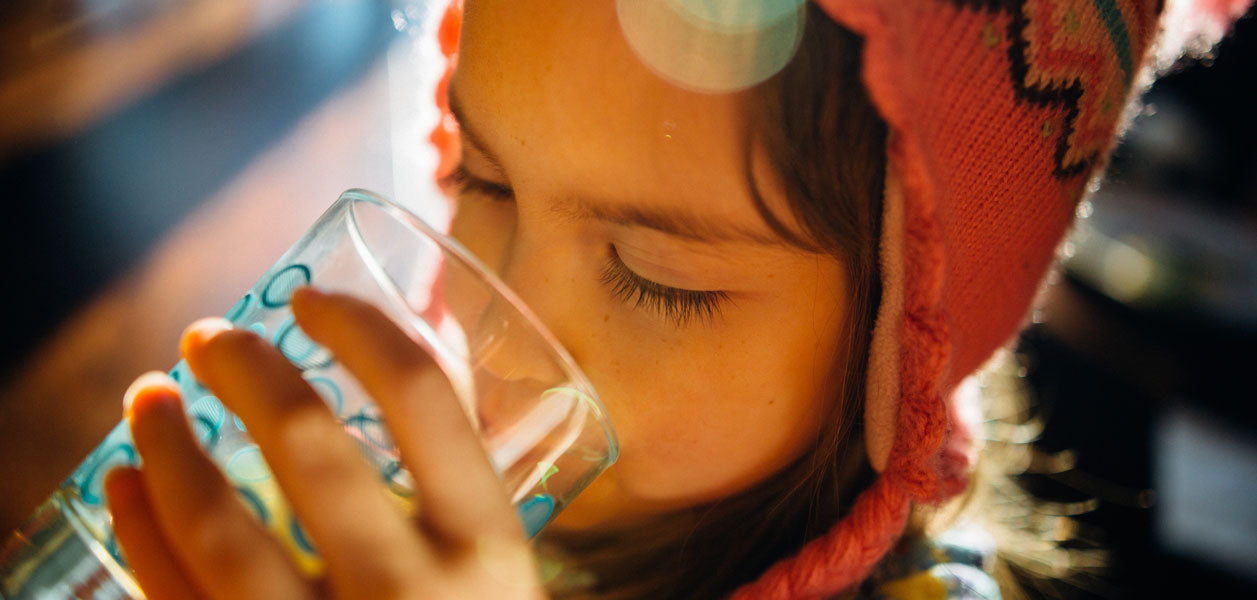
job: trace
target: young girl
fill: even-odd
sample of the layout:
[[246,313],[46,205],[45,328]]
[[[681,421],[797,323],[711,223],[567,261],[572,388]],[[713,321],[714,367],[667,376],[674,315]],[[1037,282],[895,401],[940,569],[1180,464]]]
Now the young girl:
[[[441,179],[459,201],[452,233],[499,271],[572,353],[599,390],[621,438],[620,460],[569,506],[531,548],[458,406],[410,401],[404,382],[423,360],[421,351],[376,310],[351,298],[302,289],[292,307],[308,336],[332,350],[378,400],[421,492],[417,522],[397,511],[300,374],[260,338],[210,319],[190,327],[181,350],[196,375],[245,421],[326,562],[326,577],[309,581],[251,518],[192,440],[171,384],[157,375],[140,378],[128,394],[128,414],[145,469],[114,471],[106,485],[121,545],[149,598],[413,597],[417,598],[632,597],[999,597],[985,543],[951,533],[922,538],[939,506],[969,490],[979,432],[967,376],[1015,334],[1088,183],[1102,164],[1132,90],[1142,81],[1162,5],[1155,0],[914,0],[822,0],[791,8],[749,46],[766,54],[788,47],[785,61],[710,77],[709,52],[747,28],[702,27],[703,3],[659,0],[573,1],[466,0],[451,7],[439,32],[452,69],[437,93],[446,116],[432,138],[442,153]],[[1238,13],[1239,3],[1212,2],[1218,16]],[[676,60],[678,47],[693,50],[693,60]]]

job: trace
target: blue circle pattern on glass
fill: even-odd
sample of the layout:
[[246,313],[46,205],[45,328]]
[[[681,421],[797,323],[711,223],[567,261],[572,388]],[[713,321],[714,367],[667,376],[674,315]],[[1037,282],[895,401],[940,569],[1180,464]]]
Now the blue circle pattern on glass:
[[225,418],[226,411],[220,402],[213,396],[204,396],[195,402],[188,408],[187,413],[192,419],[193,427],[198,439],[207,450],[212,450],[219,438],[219,434]]
[[331,409],[333,413],[339,416],[344,411],[344,401],[343,394],[337,384],[331,380],[325,377],[316,376],[306,378],[307,381],[316,392],[321,396],[324,401]]
[[240,486],[235,488],[237,493],[241,497],[245,504],[263,525],[269,525],[270,515],[265,505],[255,492],[246,487]]
[[[138,466],[138,455],[130,438],[128,426],[122,422],[107,437],[67,479],[77,488],[80,500],[87,506],[104,507],[103,477],[111,468],[122,465]],[[184,398],[199,398],[187,409],[196,433],[209,450],[216,443],[226,414],[225,410],[194,377],[184,361],[179,361],[168,374],[177,383]],[[260,299],[262,305],[268,308],[281,308],[289,303],[292,292],[311,281],[311,269],[303,264],[292,264],[280,270],[262,288]],[[226,314],[226,319],[237,322],[253,308],[255,296],[250,290]],[[317,352],[301,344],[299,339],[294,337],[288,343],[300,349],[301,356],[309,361]],[[246,431],[243,422],[233,414],[234,425],[242,432]],[[323,351],[327,359],[320,358],[320,363],[331,364],[330,355]],[[314,346],[305,336],[299,338]]]
[[317,552],[308,538],[295,516],[290,519],[289,527],[291,538],[302,551],[311,554],[317,554]]
[[[130,438],[128,429],[125,423],[119,425],[71,476],[70,481],[78,487],[81,500],[88,506],[103,507],[103,478],[110,468],[120,465],[138,465],[138,456]],[[195,379],[184,361],[180,361],[169,373],[185,398],[198,398],[186,408],[193,427],[202,444],[211,450],[218,441],[228,413],[218,400]],[[406,497],[414,495],[413,481],[396,457],[396,449],[385,427],[377,416],[359,412],[342,422],[364,445],[393,456],[379,464],[382,478],[394,492]],[[226,314],[226,319],[237,323],[255,308],[255,300],[264,308],[281,308],[289,304],[292,292],[311,282],[311,271],[305,264],[292,264],[282,269],[269,280],[258,295],[248,291]],[[307,338],[290,315],[279,327],[272,342],[287,358],[304,371],[329,368],[334,364],[334,356]],[[539,492],[519,504],[517,510],[529,537],[533,536],[549,521],[555,509],[554,497]],[[249,447],[236,452],[228,461],[227,472],[239,481],[259,481],[270,476],[257,448]],[[328,377],[307,377],[307,380],[337,415],[344,410],[344,397],[340,387]],[[239,496],[264,525],[271,517],[264,502],[247,486],[236,487]],[[316,553],[295,517],[288,523],[292,538],[303,551]],[[241,433],[247,430],[238,416],[231,415],[235,426]]]
[[237,451],[227,460],[226,471],[228,476],[237,482],[254,483],[267,480],[271,478],[270,472],[257,446],[248,446]]
[[548,494],[536,494],[520,503],[517,509],[518,514],[525,527],[527,537],[533,538],[549,520],[555,510],[555,503],[553,497]]
[[100,447],[92,453],[81,468],[83,472],[81,478],[75,477],[80,488],[80,497],[85,504],[96,506],[100,506],[104,504],[103,489],[103,480],[106,473],[112,468],[123,465],[134,466],[138,464],[137,454],[133,446],[129,442]]
[[185,361],[181,360],[171,370],[168,374],[175,382],[179,384],[181,395],[186,398],[191,397],[199,398],[211,394],[208,390],[204,388],[191,372]]
[[395,452],[396,448],[381,421],[377,416],[370,415],[364,412],[360,412],[344,420],[345,427],[355,429],[363,441],[369,444],[372,448],[389,453]]
[[281,308],[288,304],[294,291],[299,288],[310,283],[312,279],[312,274],[310,268],[304,264],[296,263],[281,269],[265,286],[261,294],[261,304],[268,308]]
[[331,366],[334,360],[330,352],[318,345],[308,338],[296,323],[294,317],[290,316],[280,325],[274,338],[273,343],[284,355],[291,362],[303,371],[323,369]]
[[413,478],[408,471],[406,471],[400,461],[396,460],[388,460],[380,469],[381,477],[392,493],[402,498],[412,498],[415,494],[415,490]]
[[255,297],[253,292],[249,291],[225,314],[225,318],[229,321],[236,322],[252,308],[253,301]]

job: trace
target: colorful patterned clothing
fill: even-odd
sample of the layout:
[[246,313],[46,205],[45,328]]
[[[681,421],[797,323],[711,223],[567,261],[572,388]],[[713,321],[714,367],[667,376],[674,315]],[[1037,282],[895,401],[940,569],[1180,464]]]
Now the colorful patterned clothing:
[[888,554],[862,586],[860,597],[872,600],[1001,600],[1001,591],[991,574],[995,557],[995,545],[993,539],[981,528],[972,525],[958,527],[933,538],[921,538],[903,542]]

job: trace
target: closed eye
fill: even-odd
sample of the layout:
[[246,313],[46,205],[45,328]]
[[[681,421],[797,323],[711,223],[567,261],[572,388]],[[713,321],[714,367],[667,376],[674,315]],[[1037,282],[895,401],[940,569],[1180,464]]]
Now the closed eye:
[[514,201],[514,190],[506,185],[481,178],[470,173],[460,162],[449,174],[441,178],[437,183],[443,188],[453,188],[460,195],[466,193],[478,193],[495,200],[504,201]]
[[727,292],[715,290],[705,291],[681,289],[663,285],[641,276],[630,269],[620,258],[615,246],[610,245],[610,257],[601,274],[600,280],[610,289],[613,296],[637,308],[653,312],[672,322],[676,327],[682,327],[695,320],[709,322],[719,315],[725,303],[730,300]]

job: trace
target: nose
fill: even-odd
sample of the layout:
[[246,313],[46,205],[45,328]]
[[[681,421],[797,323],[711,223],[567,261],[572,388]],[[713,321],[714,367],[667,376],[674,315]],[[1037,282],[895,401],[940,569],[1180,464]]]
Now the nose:
[[[537,286],[527,286],[536,273],[525,273],[521,263],[522,255],[510,244],[493,261],[499,268],[496,273],[507,288],[496,290],[475,271],[453,261],[447,263],[444,275],[448,310],[460,330],[471,373],[478,389],[495,389],[504,383],[530,382],[534,385],[555,385],[566,381],[563,362],[552,348],[553,336],[543,332],[545,326],[536,312],[525,304],[520,288],[536,292]],[[477,399],[481,403],[475,408],[488,420],[502,408],[494,405],[492,397]],[[529,293],[534,302],[548,303],[547,297]]]
[[523,493],[548,474],[548,469],[582,433],[590,416],[580,386],[571,386],[576,378],[547,325],[565,316],[565,294],[548,284],[555,278],[545,270],[553,266],[544,255],[511,245],[507,254],[500,257],[498,275],[507,288],[503,293],[489,295],[481,311],[463,326],[474,384],[474,412],[496,469],[514,492]]
[[476,369],[495,379],[511,382],[544,382],[548,386],[567,383],[571,378],[561,352],[555,350],[555,346],[563,347],[566,341],[556,334],[571,325],[573,297],[570,291],[552,282],[565,280],[561,277],[562,261],[555,257],[556,249],[532,243],[526,235],[516,235],[495,258],[496,274],[508,290],[504,294],[491,296],[468,333],[470,350]]
[[557,345],[574,358],[578,338],[571,333],[579,331],[580,300],[569,283],[570,262],[561,248],[526,232],[520,232],[502,248],[495,261],[496,274],[509,291],[505,297],[495,298],[482,315],[484,330],[489,332],[519,328],[530,329],[531,335],[519,338],[512,333],[501,335],[497,343],[506,344],[493,353],[500,358],[508,359],[503,368],[527,375],[529,365],[534,365],[534,359],[544,355],[547,360],[558,358],[549,346]]
[[[569,261],[563,255],[563,246],[553,244],[554,234],[549,225],[522,208],[533,204],[529,198],[518,198],[511,209],[482,202],[460,203],[451,223],[450,235],[487,265],[569,351],[575,353],[573,343],[578,339],[564,334],[570,329],[574,331],[572,313],[578,299],[562,286],[549,283],[566,280],[563,276]],[[502,307],[489,307],[495,310]]]

